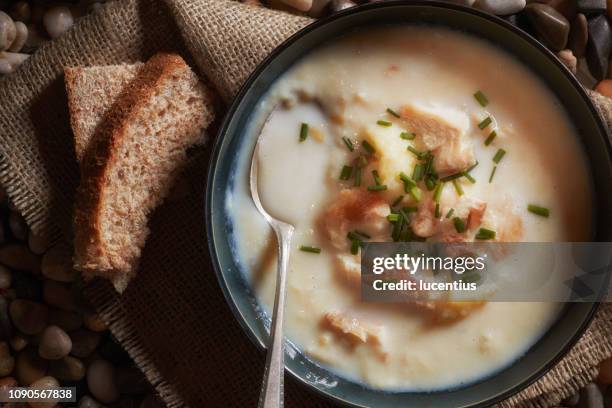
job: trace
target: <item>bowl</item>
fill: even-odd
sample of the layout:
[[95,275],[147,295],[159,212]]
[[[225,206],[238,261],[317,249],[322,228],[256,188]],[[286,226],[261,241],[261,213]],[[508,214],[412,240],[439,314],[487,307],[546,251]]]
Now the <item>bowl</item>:
[[[299,59],[320,45],[353,30],[393,24],[429,24],[460,30],[488,40],[517,58],[548,86],[557,97],[580,135],[590,163],[594,186],[596,227],[594,241],[612,241],[612,219],[612,150],[603,125],[585,91],[570,72],[541,44],[515,26],[497,17],[473,9],[452,4],[427,1],[385,1],[352,8],[307,26],[276,48],[248,79],[230,107],[216,139],[207,180],[206,215],[208,243],[216,274],[227,301],[237,320],[254,343],[263,349],[267,335],[268,319],[262,312],[232,253],[232,223],[226,211],[226,193],[235,181],[239,148],[254,148],[255,137],[247,131],[253,113],[273,82]],[[597,308],[596,303],[569,303],[547,333],[519,359],[504,369],[480,381],[460,388],[431,392],[388,392],[367,387],[340,377],[314,363],[297,350],[291,347],[286,363],[287,371],[308,387],[336,401],[352,406],[469,407],[488,406],[519,391],[543,375],[566,353],[585,331]]]

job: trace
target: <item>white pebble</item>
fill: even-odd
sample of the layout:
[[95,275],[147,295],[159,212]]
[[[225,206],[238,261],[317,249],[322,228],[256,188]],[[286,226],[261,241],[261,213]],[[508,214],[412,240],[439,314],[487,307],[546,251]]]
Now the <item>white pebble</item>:
[[47,32],[51,38],[57,38],[69,29],[74,23],[73,15],[68,7],[64,6],[57,6],[48,10],[43,17],[43,23]]
[[95,360],[89,365],[87,372],[87,384],[90,391],[97,400],[103,403],[111,403],[115,401],[119,398],[119,393],[115,378],[115,370],[112,364],[104,360]]
[[480,8],[480,9],[496,15],[508,15],[517,13],[524,9],[526,5],[526,0],[478,0],[476,3],[476,7]]
[[16,36],[13,42],[7,51],[13,52],[17,52],[21,51],[27,40],[28,36],[28,29],[26,25],[21,21],[17,21],[15,24],[16,32]]
[[14,23],[11,17],[7,14],[1,11],[0,12],[0,51],[8,49],[11,45],[15,39],[16,35],[16,28]]

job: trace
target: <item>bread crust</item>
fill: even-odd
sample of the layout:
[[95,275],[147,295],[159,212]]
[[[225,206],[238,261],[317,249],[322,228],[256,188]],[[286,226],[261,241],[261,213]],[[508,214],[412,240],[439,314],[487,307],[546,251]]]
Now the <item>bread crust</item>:
[[[89,147],[84,153],[81,165],[81,184],[77,192],[74,216],[75,248],[75,267],[83,272],[85,277],[102,276],[112,279],[119,290],[123,290],[137,265],[130,265],[125,268],[110,264],[102,239],[102,229],[101,220],[104,189],[109,182],[109,173],[118,158],[117,153],[123,140],[127,135],[126,131],[130,123],[135,120],[144,105],[147,104],[161,82],[172,73],[189,68],[183,59],[175,54],[159,53],[145,63],[134,80],[129,83],[98,126]],[[73,80],[72,73],[68,71],[67,81]],[[78,124],[73,124],[73,128],[78,129]]]

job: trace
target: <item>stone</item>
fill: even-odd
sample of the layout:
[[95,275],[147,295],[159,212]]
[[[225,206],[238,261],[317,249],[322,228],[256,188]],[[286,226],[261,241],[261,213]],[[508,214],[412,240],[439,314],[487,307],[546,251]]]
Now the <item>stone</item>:
[[30,250],[34,253],[38,255],[43,255],[47,251],[49,244],[47,237],[43,237],[33,234],[35,233],[30,232],[28,236],[28,246]]
[[100,318],[97,314],[93,313],[86,313],[83,318],[85,326],[90,330],[96,332],[101,332],[107,330],[107,326]]
[[334,13],[356,6],[356,5],[357,4],[350,0],[332,0],[330,4],[330,8],[333,13]]
[[555,51],[560,51],[566,47],[570,25],[567,19],[560,13],[549,5],[537,3],[531,3],[525,7],[526,14],[532,26],[538,37],[546,46]]
[[[19,213],[12,211],[9,216],[9,227],[12,234],[14,238],[18,240],[23,241],[27,239],[28,229],[27,225],[24,219]],[[12,50],[9,51],[13,52]]]
[[52,39],[57,38],[74,25],[74,18],[69,8],[65,6],[55,6],[46,11],[43,17],[43,24],[47,32]]
[[11,354],[9,346],[7,342],[0,342],[0,377],[6,377],[12,373],[15,366],[15,359]]
[[586,53],[586,58],[590,72],[594,78],[600,81],[607,76],[609,58],[612,48],[612,32],[607,17],[603,15],[599,15],[588,20],[588,39]]
[[42,299],[42,283],[40,280],[28,273],[22,272],[12,272],[12,287],[15,291],[18,298],[31,300],[38,301]]
[[34,335],[42,332],[46,326],[47,322],[48,310],[48,306],[33,301],[21,299],[16,299],[10,303],[9,310],[11,319],[16,328],[22,332],[29,335]]
[[595,87],[595,91],[599,92],[601,94],[609,98],[612,98],[612,79],[606,79],[602,81]]
[[39,379],[45,376],[48,368],[48,362],[40,357],[35,349],[27,348],[17,355],[15,373],[19,383],[24,386],[28,386]]
[[604,408],[603,397],[602,393],[599,388],[595,383],[588,383],[580,392],[580,400],[578,404],[578,408]]
[[562,402],[563,405],[569,407],[573,407],[577,405],[580,397],[579,392],[577,392],[572,395],[564,400]]
[[11,347],[13,350],[18,352],[24,349],[28,345],[28,341],[27,337],[21,334],[16,334],[11,338],[10,343]]
[[585,54],[588,37],[588,29],[587,20],[585,15],[579,12],[573,20],[571,26],[568,39],[568,48],[572,50],[573,54],[578,58],[582,58]]
[[503,18],[513,25],[521,29],[526,32],[530,33],[532,31],[531,24],[526,16],[526,14],[524,11],[519,13],[510,15]]
[[72,343],[71,339],[66,332],[57,326],[51,326],[47,327],[43,332],[40,340],[39,349],[39,356],[48,360],[58,360],[67,356],[70,352],[72,347]]
[[609,358],[600,363],[598,376],[597,381],[603,384],[608,384],[608,385],[612,384],[612,358]]
[[571,50],[567,49],[561,51],[556,54],[560,61],[575,75],[577,71],[577,59],[573,54]]
[[[6,377],[4,378],[0,378],[0,395],[4,397],[8,395],[8,391],[10,388],[17,387],[18,383],[16,379],[12,377]],[[6,404],[7,408],[11,408],[9,404]]]
[[69,332],[79,329],[83,324],[83,319],[80,314],[71,311],[67,311],[55,308],[50,308],[48,316],[48,324],[52,324],[57,326],[63,329],[64,331]]
[[9,315],[9,302],[2,296],[0,296],[0,340],[3,341],[9,340],[12,336],[13,332],[11,321]]
[[612,20],[612,0],[607,0],[607,15],[610,20]]
[[296,10],[304,12],[308,12],[312,6],[313,2],[313,0],[281,0],[283,3],[287,5]]
[[41,269],[42,275],[55,281],[62,282],[71,282],[75,280],[78,274],[73,268],[72,263],[72,254],[70,250],[63,246],[55,246],[47,251],[42,258]]
[[9,244],[0,248],[0,263],[12,269],[34,273],[38,273],[40,270],[40,258],[31,252],[29,250],[26,246],[18,244]]
[[86,372],[86,368],[83,362],[77,358],[71,356],[67,356],[59,360],[50,361],[49,374],[57,378],[62,381],[74,382],[79,381],[85,377]]
[[[32,383],[29,388],[41,390],[48,389],[55,389],[59,387],[59,382],[53,377],[49,376],[45,376]],[[57,406],[57,402],[53,401],[47,401],[45,402],[38,401],[34,402],[30,402],[28,403],[31,408],[52,408]]]
[[150,386],[144,374],[134,365],[130,365],[128,366],[118,367],[115,371],[116,384],[117,384],[119,391],[122,395],[140,395],[145,393],[150,390]]
[[608,78],[611,78],[612,80],[612,57],[609,61],[608,66]]
[[577,0],[577,7],[579,12],[587,14],[596,13],[605,13],[607,7],[606,0]]
[[99,344],[102,336],[98,333],[89,331],[89,330],[80,329],[70,333],[70,335],[72,342],[72,347],[71,354],[79,358],[85,358],[91,355],[94,350],[96,349]]
[[87,395],[85,395],[80,399],[78,407],[81,408],[102,408],[105,407],[96,401],[91,397]]
[[568,21],[572,21],[577,13],[576,0],[549,0],[544,2],[556,10],[564,16]]
[[115,367],[107,361],[103,360],[95,360],[89,365],[87,372],[87,381],[88,387],[93,396],[99,401],[103,403],[111,403],[117,401],[119,398],[119,391],[115,379]]
[[321,17],[325,12],[327,9],[327,7],[330,2],[330,0],[313,0],[312,5],[309,10],[308,13],[309,16],[317,18]]
[[13,19],[9,15],[2,11],[0,11],[0,51],[6,50],[10,47],[14,40],[16,36],[16,28]]
[[7,289],[11,287],[12,279],[12,274],[10,270],[9,270],[5,267],[1,265],[0,266],[0,289]]
[[521,11],[525,8],[526,4],[526,0],[480,0],[476,3],[476,7],[484,11],[497,15],[508,15],[517,13]]
[[31,15],[31,7],[27,1],[16,1],[11,9],[10,15],[14,21],[24,22],[25,23],[29,22]]
[[44,281],[43,290],[43,299],[47,304],[61,309],[70,311],[75,310],[76,307],[72,293],[69,287],[61,283],[48,279]]

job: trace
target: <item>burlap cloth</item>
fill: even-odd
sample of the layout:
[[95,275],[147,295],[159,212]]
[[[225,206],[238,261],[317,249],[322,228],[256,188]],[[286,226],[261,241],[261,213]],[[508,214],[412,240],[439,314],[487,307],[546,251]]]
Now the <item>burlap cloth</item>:
[[[61,38],[44,46],[14,74],[0,80],[0,180],[34,232],[70,241],[70,220],[74,192],[78,179],[62,75],[62,66],[113,64],[145,60],[158,50],[177,50],[187,58],[220,96],[217,118],[251,71],[273,48],[291,34],[309,23],[309,19],[223,0],[122,0],[111,3],[83,20]],[[205,241],[204,214],[204,184],[208,151],[203,149],[186,172],[190,194],[182,199],[170,199],[154,215],[151,223],[153,232],[145,248],[140,273],[121,298],[106,283],[96,282],[86,292],[116,337],[128,351],[169,406],[218,407],[247,407],[256,405],[264,359],[243,333],[227,307],[211,267]],[[527,405],[548,407],[574,392],[594,377],[597,363],[612,355],[612,309],[605,304],[600,310],[589,330],[569,354],[545,377],[502,405],[507,406]],[[287,407],[328,406],[332,404],[288,379],[286,389]],[[608,124],[612,123],[610,100],[600,96],[596,101],[605,112]]]

